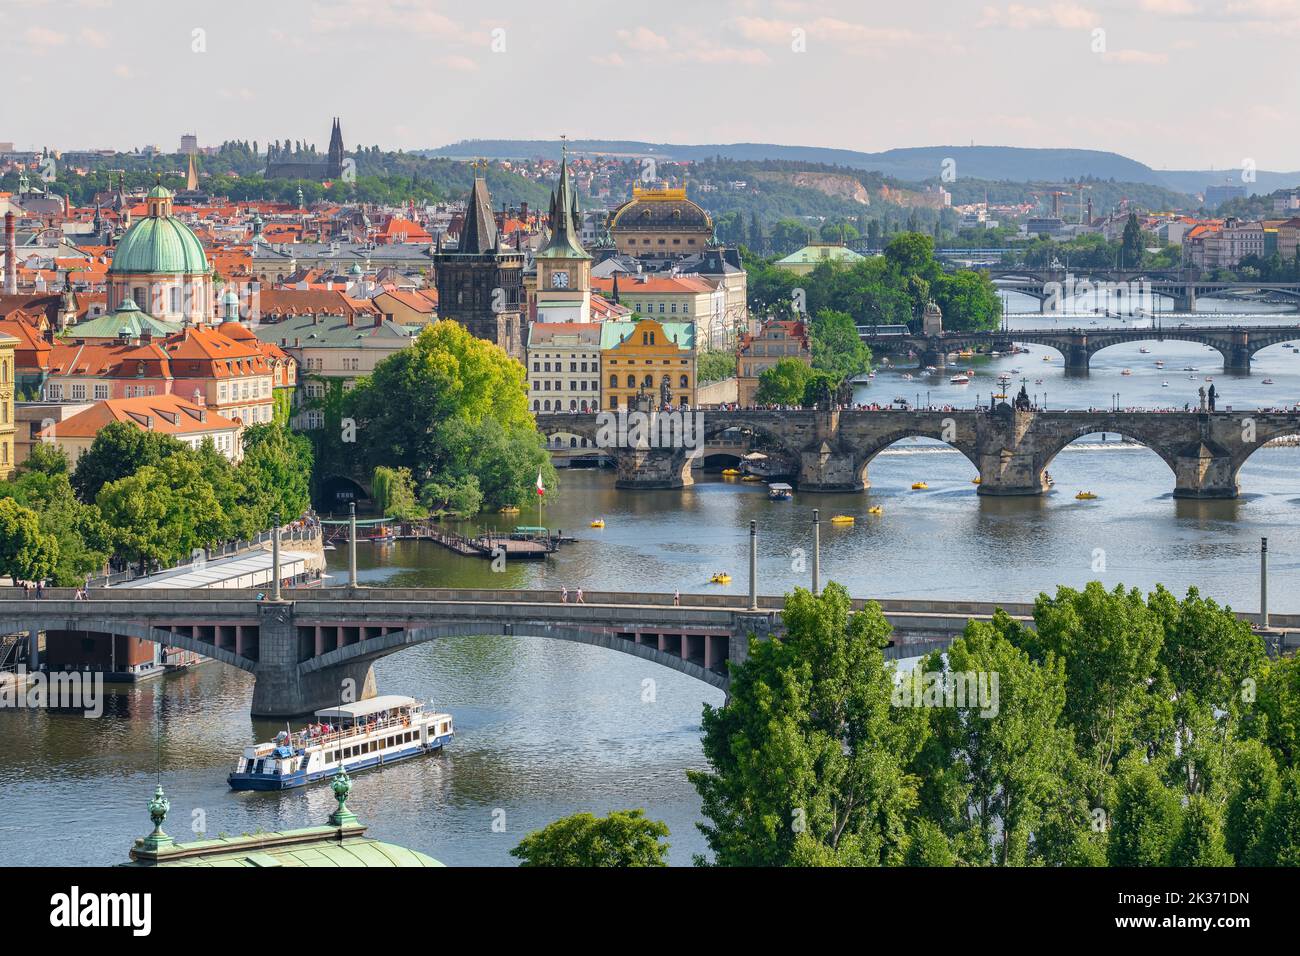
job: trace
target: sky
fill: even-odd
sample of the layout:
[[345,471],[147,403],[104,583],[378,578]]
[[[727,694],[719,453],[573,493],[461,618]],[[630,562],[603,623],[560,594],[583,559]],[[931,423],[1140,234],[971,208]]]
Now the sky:
[[342,119],[345,143],[417,150],[472,138],[607,138],[680,143],[762,142],[876,150],[930,144],[1092,148],[1117,152],[1162,169],[1229,169],[1251,160],[1259,170],[1300,170],[1300,124],[1294,121],[1300,74],[1300,0],[1024,0],[1016,3],[955,0],[658,0],[651,3],[601,0],[219,0],[1,0],[0,5],[0,140],[24,148],[131,148],[153,143],[174,152],[183,133],[195,132],[203,146],[229,139],[301,139],[325,148],[333,115]]

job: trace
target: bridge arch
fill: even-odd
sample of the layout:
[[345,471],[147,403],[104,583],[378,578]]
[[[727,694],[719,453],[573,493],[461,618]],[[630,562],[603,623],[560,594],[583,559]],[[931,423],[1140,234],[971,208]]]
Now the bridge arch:
[[1049,430],[1039,434],[1034,457],[1035,474],[1040,478],[1059,454],[1067,447],[1087,435],[1113,432],[1136,442],[1154,454],[1167,465],[1176,478],[1179,472],[1178,451],[1169,447],[1168,441],[1153,430],[1141,427],[1135,429],[1131,420],[1126,420],[1120,414],[1113,417],[1109,416],[1077,424],[1053,423]]
[[458,621],[441,624],[431,624],[395,630],[312,657],[299,664],[300,673],[309,674],[354,662],[371,661],[416,645],[449,638],[485,635],[547,638],[591,645],[633,655],[680,672],[722,690],[729,686],[729,675],[726,665],[729,655],[729,635],[719,631],[696,633],[669,628],[654,632],[616,632],[607,628],[541,623],[520,624],[489,621]]
[[192,651],[253,674],[257,666],[257,660],[217,646],[213,643],[139,622],[103,619],[77,620],[77,627],[70,627],[68,618],[44,618],[25,615],[21,617],[0,618],[0,633],[16,633],[26,631],[67,631],[75,633],[95,633],[135,638]]
[[877,436],[872,436],[870,440],[855,448],[854,473],[856,477],[864,486],[868,486],[868,472],[870,464],[877,456],[890,447],[902,441],[915,438],[925,438],[940,442],[944,445],[961,453],[971,463],[977,475],[981,467],[974,441],[963,441],[954,437],[950,440],[945,437],[945,427],[941,424],[936,427],[901,427]]

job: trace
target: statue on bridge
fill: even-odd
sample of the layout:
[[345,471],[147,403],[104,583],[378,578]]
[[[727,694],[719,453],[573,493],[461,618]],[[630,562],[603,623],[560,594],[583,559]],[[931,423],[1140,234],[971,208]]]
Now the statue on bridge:
[[1203,385],[1198,388],[1199,404],[1199,411],[1203,413],[1207,411],[1207,393],[1205,388]]
[[1215,411],[1216,399],[1216,389],[1213,383],[1211,384],[1208,393],[1208,408],[1211,413]]
[[1032,407],[1030,399],[1028,395],[1026,385],[1022,383],[1021,388],[1014,401],[1014,409],[1021,411],[1029,411]]

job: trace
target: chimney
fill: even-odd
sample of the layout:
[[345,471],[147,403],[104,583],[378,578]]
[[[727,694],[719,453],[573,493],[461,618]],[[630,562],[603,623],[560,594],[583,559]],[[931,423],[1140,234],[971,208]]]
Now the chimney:
[[17,265],[15,219],[14,213],[10,211],[5,213],[4,245],[5,257],[4,290],[6,294],[17,294]]

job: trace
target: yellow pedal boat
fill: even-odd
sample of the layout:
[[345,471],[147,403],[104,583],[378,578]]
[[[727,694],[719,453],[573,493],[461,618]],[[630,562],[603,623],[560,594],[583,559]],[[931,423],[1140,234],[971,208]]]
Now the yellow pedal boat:
[[590,522],[590,527],[595,528],[605,528],[605,522],[603,518],[598,518]]
[[731,575],[724,573],[716,573],[710,577],[710,583],[725,585],[731,584]]
[[836,515],[830,519],[832,524],[850,525],[855,523],[855,519],[853,516],[845,515]]
[[1075,496],[1077,500],[1093,500],[1098,498],[1098,495],[1089,491],[1080,491]]
[[914,482],[911,486],[912,490],[928,490],[928,484],[923,481]]

